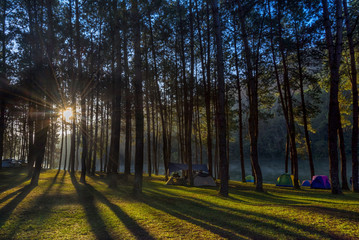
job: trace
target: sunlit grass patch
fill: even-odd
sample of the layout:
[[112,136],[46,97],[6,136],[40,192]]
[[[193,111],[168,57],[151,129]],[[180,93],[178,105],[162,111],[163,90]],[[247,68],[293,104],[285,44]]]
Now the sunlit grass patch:
[[217,187],[200,188],[184,186],[168,186],[164,184],[163,177],[144,177],[143,195],[135,198],[132,194],[133,175],[126,181],[120,177],[118,183],[118,190],[107,188],[107,179],[96,176],[87,178],[87,184],[78,183],[79,173],[73,178],[67,172],[52,170],[42,171],[38,188],[27,188],[29,181],[16,181],[25,176],[22,170],[10,174],[7,170],[0,172],[0,185],[5,190],[0,193],[0,239],[113,239],[283,239],[355,239],[359,234],[359,194],[346,192],[342,195],[334,196],[328,191],[318,191],[307,188],[296,190],[289,188],[279,188],[269,184],[264,185],[266,192],[262,193],[256,192],[253,184],[230,181],[230,194],[228,198],[219,197]]

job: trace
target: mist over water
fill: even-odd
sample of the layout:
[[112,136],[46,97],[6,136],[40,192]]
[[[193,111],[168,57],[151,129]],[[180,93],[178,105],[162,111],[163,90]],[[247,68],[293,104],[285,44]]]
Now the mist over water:
[[[285,164],[284,157],[279,157],[277,158],[259,158],[259,161],[262,173],[264,183],[269,183],[274,184],[279,176],[285,172]],[[315,174],[318,175],[324,175],[329,176],[329,158],[314,158]],[[241,168],[239,159],[230,158],[229,172],[230,180],[234,180],[241,181]],[[300,182],[311,179],[310,175],[310,171],[309,162],[307,159],[298,159],[299,174],[299,178]],[[351,161],[350,156],[348,156],[347,163],[347,171],[348,183],[351,176]],[[246,171],[246,175],[250,175],[252,174],[250,166],[250,161],[248,157],[245,160]],[[120,153],[120,162],[119,171],[120,173],[124,172],[124,155]],[[165,173],[162,159],[160,159],[159,168],[159,174],[162,175]],[[147,174],[148,167],[147,163],[147,159],[145,157],[144,161],[143,172]],[[100,161],[99,156],[96,161],[96,171],[100,171]],[[131,173],[134,174],[134,159],[132,159],[131,168]],[[75,165],[79,171],[81,168],[81,164],[79,163]],[[81,159],[81,152],[80,150],[78,159]],[[178,162],[178,159],[173,159],[172,162]],[[64,162],[64,155],[63,157],[62,164],[62,169]],[[206,159],[203,159],[204,164],[206,164]],[[290,172],[290,161],[289,163],[289,174]],[[68,158],[67,160],[67,166],[68,164]],[[69,153],[70,146],[68,150]],[[339,167],[340,170],[340,164]]]

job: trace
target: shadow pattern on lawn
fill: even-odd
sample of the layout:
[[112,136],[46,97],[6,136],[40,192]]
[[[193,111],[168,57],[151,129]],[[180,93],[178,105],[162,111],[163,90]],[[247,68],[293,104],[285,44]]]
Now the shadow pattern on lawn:
[[[31,214],[33,213],[38,214],[39,211],[43,211],[47,212],[47,215],[50,215],[49,209],[54,204],[48,204],[53,202],[48,198],[48,194],[57,180],[58,174],[56,174],[52,179],[50,184],[49,185],[45,190],[41,196],[36,199],[35,200],[31,207],[22,211],[22,214],[27,215]],[[16,204],[12,210],[10,209],[5,209],[6,205],[3,209],[0,210],[1,212],[4,208],[4,211],[6,211],[8,215],[4,221],[5,222],[0,222],[0,229],[6,221],[10,216],[13,211],[16,207],[31,191],[32,190],[38,187],[39,186],[34,186],[30,184],[26,186],[22,189],[26,189],[25,192],[23,191],[11,201],[8,205],[14,205]],[[13,239],[16,233],[17,229],[21,224],[22,219],[18,219],[16,222],[11,225],[11,230],[8,236],[7,235],[7,239]],[[46,209],[39,209],[44,205],[46,205]],[[47,180],[47,182],[49,181],[51,180]]]
[[[20,185],[29,179],[26,175],[21,175],[24,171],[25,170],[21,168],[17,169],[12,169],[11,173],[6,175],[4,175],[4,173],[0,171],[0,178],[2,178],[2,183],[0,186],[0,193],[4,192],[15,187]],[[20,178],[19,176],[20,174]]]
[[[168,191],[158,189],[154,190],[146,189],[145,191],[149,196],[143,198],[143,202],[150,206],[170,214],[175,217],[192,223],[204,228],[225,238],[239,238],[236,235],[223,229],[231,229],[245,236],[255,239],[267,239],[272,237],[254,231],[246,227],[242,223],[249,223],[253,226],[260,226],[270,230],[276,231],[277,230],[286,235],[298,239],[312,239],[304,235],[296,233],[286,229],[282,226],[289,226],[297,228],[304,232],[308,232],[319,235],[322,238],[339,239],[343,239],[343,237],[335,234],[322,231],[309,226],[302,225],[297,223],[280,218],[264,214],[261,214],[245,210],[236,209],[224,206],[217,205],[207,201],[200,199],[187,198],[182,196],[178,200],[178,195],[169,193]],[[281,225],[263,222],[266,220],[270,220],[278,223]],[[147,199],[157,199],[157,201],[150,201]],[[266,197],[267,193],[261,193]],[[211,225],[207,224],[206,222],[213,224]],[[174,195],[171,197],[167,196],[169,195]],[[225,212],[222,210],[228,210]]]
[[84,208],[88,223],[89,223],[93,232],[96,236],[97,239],[112,239],[106,228],[106,225],[101,216],[95,204],[95,202],[94,195],[90,192],[86,186],[79,183],[74,175],[71,175],[71,179],[72,183],[75,188],[79,198],[80,203],[81,203]]
[[0,228],[2,227],[9,218],[14,210],[18,205],[19,203],[23,201],[26,196],[32,191],[34,187],[30,185],[27,185],[21,189],[21,193],[19,194],[12,200],[8,203],[2,208],[0,210]]
[[[134,236],[136,239],[145,240],[153,240],[154,238],[143,228],[133,219],[118,206],[110,202],[102,193],[97,190],[91,185],[86,183],[85,185],[79,184],[75,178],[71,178],[73,179],[73,183],[82,201],[81,201],[85,208],[87,212],[88,220],[92,227],[94,225],[93,231],[98,224],[95,224],[94,221],[95,219],[89,218],[89,216],[93,215],[97,215],[96,220],[101,219],[101,223],[104,227],[100,228],[105,230],[105,225],[98,213],[96,207],[93,202],[94,201],[94,197],[111,209],[111,210],[121,221],[126,227]],[[100,239],[110,239],[109,233],[103,233],[97,232],[99,233],[95,235]]]

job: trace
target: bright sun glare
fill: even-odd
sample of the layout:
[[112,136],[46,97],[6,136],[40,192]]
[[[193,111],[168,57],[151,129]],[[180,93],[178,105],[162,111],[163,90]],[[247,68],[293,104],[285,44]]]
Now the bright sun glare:
[[66,109],[62,111],[62,114],[63,118],[66,122],[70,122],[71,118],[72,120],[73,113],[72,108],[66,108]]

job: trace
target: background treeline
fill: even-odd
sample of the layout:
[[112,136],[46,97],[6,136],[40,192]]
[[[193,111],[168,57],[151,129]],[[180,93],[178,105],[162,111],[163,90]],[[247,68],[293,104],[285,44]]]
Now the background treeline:
[[[107,173],[111,179],[111,186],[116,186],[116,176],[120,168],[126,176],[136,170],[135,192],[141,192],[142,172],[158,174],[172,162],[194,163],[208,164],[211,176],[221,179],[221,194],[226,195],[227,175],[233,165],[241,165],[241,179],[251,173],[256,177],[257,190],[261,191],[263,177],[258,158],[276,158],[283,162],[283,170],[292,173],[298,180],[298,158],[307,160],[311,176],[315,175],[315,162],[329,157],[332,192],[337,194],[341,188],[348,189],[346,163],[348,158],[352,164],[351,177],[358,178],[358,122],[357,77],[359,42],[359,1],[299,1],[271,0],[249,1],[242,0],[206,1],[86,0],[2,0],[0,8],[1,73],[0,132],[0,157],[27,159],[32,180],[36,184],[41,167],[65,169],[70,171],[81,170],[81,181],[85,181],[86,174],[93,174],[98,171]],[[61,112],[69,108],[73,109],[74,117],[66,120]],[[353,190],[358,191],[358,184],[354,181]],[[191,170],[188,177],[192,183]]]

